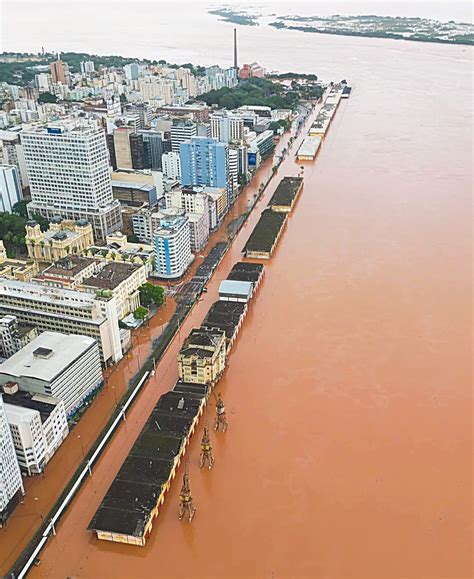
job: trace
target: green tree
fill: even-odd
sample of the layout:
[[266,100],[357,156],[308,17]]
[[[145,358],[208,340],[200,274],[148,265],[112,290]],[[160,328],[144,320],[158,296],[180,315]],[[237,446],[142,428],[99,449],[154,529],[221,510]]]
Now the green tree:
[[51,93],[49,92],[44,92],[40,94],[38,98],[38,102],[43,103],[56,103],[57,101],[57,97]]
[[32,219],[37,222],[40,226],[41,231],[47,231],[49,226],[49,221],[45,218],[42,216],[38,214],[32,214]]
[[157,306],[161,306],[164,302],[164,288],[147,282],[139,286],[140,301],[144,306],[148,306],[154,304]]
[[236,106],[236,101],[234,97],[230,94],[224,94],[219,100],[219,107],[231,110],[235,108]]
[[148,309],[142,306],[138,306],[133,313],[135,319],[139,320],[143,320],[147,317],[148,313]]
[[27,203],[29,203],[25,200],[21,200],[14,204],[12,209],[14,213],[21,216],[25,218],[28,218],[27,209]]
[[120,96],[120,102],[123,104],[128,102],[127,96],[123,93]]

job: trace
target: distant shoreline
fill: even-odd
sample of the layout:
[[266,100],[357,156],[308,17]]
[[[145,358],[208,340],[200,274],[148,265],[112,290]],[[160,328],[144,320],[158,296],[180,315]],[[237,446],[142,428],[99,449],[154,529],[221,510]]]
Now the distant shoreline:
[[[468,23],[456,22],[452,21],[445,23],[422,18],[408,18],[370,15],[348,16],[335,15],[326,17],[281,16],[271,15],[276,19],[267,25],[276,29],[293,30],[316,34],[324,34],[365,38],[376,38],[455,45],[474,46],[474,27]],[[260,26],[259,19],[262,15],[239,11],[235,11],[229,8],[208,10],[211,15],[220,16],[221,21],[244,26]],[[308,23],[308,26],[297,24],[289,24],[285,21],[299,23]],[[365,30],[349,29],[350,26],[366,28]],[[310,25],[314,23],[322,23],[320,25]]]

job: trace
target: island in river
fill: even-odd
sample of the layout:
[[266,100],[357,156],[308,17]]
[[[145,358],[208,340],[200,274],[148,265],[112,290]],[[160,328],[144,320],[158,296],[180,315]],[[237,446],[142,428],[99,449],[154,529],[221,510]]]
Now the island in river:
[[[452,20],[448,22],[441,22],[437,20],[417,17],[400,17],[369,15],[358,15],[348,16],[336,14],[329,16],[301,16],[295,15],[279,16],[267,25],[280,29],[286,29],[312,33],[381,38],[427,42],[474,45],[474,27],[471,23],[456,22]],[[221,16],[223,20],[237,24],[254,26],[259,24],[260,15],[226,8],[211,10],[211,14]]]

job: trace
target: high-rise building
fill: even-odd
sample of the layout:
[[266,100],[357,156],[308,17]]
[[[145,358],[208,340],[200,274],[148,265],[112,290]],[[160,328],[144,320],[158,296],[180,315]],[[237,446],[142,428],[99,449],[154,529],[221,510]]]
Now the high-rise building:
[[180,144],[185,142],[191,139],[197,135],[197,128],[195,123],[191,121],[186,121],[174,119],[171,128],[171,137],[172,151],[178,153],[180,152]]
[[22,132],[22,143],[29,179],[32,202],[27,206],[30,215],[37,213],[49,219],[58,215],[68,219],[75,219],[85,218],[93,225],[95,239],[105,239],[106,235],[121,228],[122,221],[119,203],[113,199],[107,147],[104,133],[92,124],[76,121],[69,124],[60,124],[36,127]]
[[244,121],[242,117],[221,112],[213,114],[210,118],[211,126],[211,136],[219,141],[228,143],[232,141],[242,142],[244,137]]
[[137,133],[130,134],[130,147],[132,166],[133,169],[140,170],[147,168],[147,164],[145,146],[144,140],[142,135]]
[[139,133],[142,137],[144,146],[146,169],[147,168],[157,171],[162,171],[162,156],[164,151],[163,142],[163,133],[159,131],[149,130],[140,130]]
[[164,174],[169,178],[179,180],[181,176],[180,159],[180,154],[172,151],[162,155],[162,169]]
[[235,198],[238,191],[239,163],[239,154],[237,149],[233,148],[228,148],[228,163],[229,179],[229,183],[232,189],[231,203]]
[[190,243],[190,232],[187,218],[182,210],[171,210],[163,210],[163,215],[160,220],[160,226],[156,229],[154,233],[156,268],[156,273],[160,278],[169,279],[176,279],[181,277],[186,271],[193,260]]
[[18,351],[35,338],[37,337],[38,333],[35,326],[19,324],[16,316],[11,315],[8,315],[0,317],[0,358],[8,358]]
[[191,251],[196,252],[200,251],[207,243],[209,236],[210,227],[209,204],[209,197],[200,186],[193,189],[173,189],[165,193],[166,207],[168,208],[181,209],[185,211],[189,226]]
[[228,153],[228,145],[224,143],[219,143],[216,139],[200,137],[194,137],[189,141],[181,144],[180,149],[181,175],[181,181],[184,186],[194,186],[198,185],[221,188],[225,187],[229,189],[228,202],[229,205],[232,195],[232,186],[229,180]]
[[13,206],[23,198],[19,175],[17,167],[13,165],[0,165],[0,212],[4,212],[11,213]]
[[66,67],[64,62],[59,59],[50,64],[50,69],[52,81],[53,84],[67,84],[66,77]]
[[14,508],[18,503],[24,491],[21,474],[17,458],[11,432],[7,419],[1,393],[0,396],[0,526],[2,526]]

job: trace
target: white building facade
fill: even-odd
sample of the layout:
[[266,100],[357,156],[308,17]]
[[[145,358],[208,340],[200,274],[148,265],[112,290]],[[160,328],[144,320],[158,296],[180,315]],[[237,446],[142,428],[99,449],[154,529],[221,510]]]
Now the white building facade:
[[86,403],[92,395],[102,384],[103,380],[98,346],[96,341],[90,337],[70,334],[68,335],[46,331],[2,364],[0,368],[0,386],[9,383],[17,383],[20,389],[34,395],[38,394],[51,396],[63,401],[67,416],[70,417]]
[[21,474],[10,429],[5,412],[2,395],[0,393],[0,526],[2,526],[24,492]]
[[93,225],[95,238],[104,239],[107,234],[121,228],[122,221],[119,203],[113,199],[108,157],[108,151],[104,132],[92,124],[80,124],[80,120],[67,124],[50,125],[38,127],[22,132],[22,144],[29,181],[32,201],[28,206],[29,214],[38,213],[47,218],[59,215],[67,219],[87,218]]
[[173,152],[173,151],[162,154],[162,167],[164,175],[169,178],[179,180],[181,176],[181,172],[180,157],[179,153]]
[[189,226],[187,217],[177,212],[170,212],[165,216],[160,219],[160,227],[154,232],[156,271],[157,276],[164,279],[179,279],[186,271],[194,259],[191,251]]
[[23,199],[19,173],[17,167],[13,165],[0,165],[0,212],[12,213],[12,209],[15,204]]

